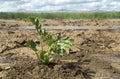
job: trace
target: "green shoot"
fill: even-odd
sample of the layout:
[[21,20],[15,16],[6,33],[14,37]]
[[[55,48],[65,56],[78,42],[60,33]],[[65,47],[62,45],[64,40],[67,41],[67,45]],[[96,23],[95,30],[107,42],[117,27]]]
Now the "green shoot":
[[[28,41],[26,44],[26,46],[30,48],[34,51],[35,51],[35,53],[39,61],[45,64],[47,64],[52,61],[54,53],[55,54],[57,54],[61,56],[66,55],[64,54],[69,54],[69,50],[73,43],[73,39],[71,39],[68,37],[62,37],[61,34],[56,34],[58,35],[54,36],[53,35],[48,33],[46,30],[41,28],[41,23],[40,25],[39,20],[38,18],[30,17],[30,21],[32,22],[36,29],[40,39],[39,42],[40,40],[40,50],[38,50],[36,46],[37,46],[35,42],[32,40]],[[48,46],[48,50],[44,49],[43,48],[43,44],[47,45]]]

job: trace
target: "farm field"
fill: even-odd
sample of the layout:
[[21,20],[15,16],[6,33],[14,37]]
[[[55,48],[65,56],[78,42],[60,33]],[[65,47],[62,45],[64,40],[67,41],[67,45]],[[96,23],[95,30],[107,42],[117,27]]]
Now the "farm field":
[[[32,24],[29,20],[23,19],[0,19],[0,78],[3,79],[119,79],[120,77],[120,30],[103,29],[89,30],[60,30],[46,30],[53,35],[60,34],[63,36],[68,36],[73,39],[74,39],[74,43],[72,47],[70,49],[70,54],[62,57],[54,54],[54,58],[51,63],[47,65],[39,63],[38,64],[37,58],[35,55],[34,51],[24,45],[29,40],[33,40],[38,44],[40,44],[38,36],[36,30],[25,30],[15,29],[13,28],[20,27],[32,26]],[[116,26],[120,26],[120,19],[116,18],[110,19],[101,19],[95,18],[97,19],[42,19],[40,20],[42,25],[46,27],[53,26],[59,27],[62,26],[78,26],[82,27],[87,26],[91,27],[92,26],[97,27],[104,26],[112,26],[112,27]]]
[[120,31],[118,30],[84,30],[74,31],[70,30],[50,31],[49,32],[53,34],[61,33],[64,36],[69,36],[75,40],[74,45],[71,47],[70,54],[62,57],[58,56],[54,56],[53,63],[49,64],[48,66],[43,64],[38,64],[36,57],[33,51],[28,48],[24,46],[27,40],[33,39],[37,43],[39,43],[38,40],[36,32],[33,30],[8,30],[1,30],[0,33],[0,59],[4,59],[0,61],[0,71],[1,77],[10,79],[14,79],[18,78],[27,79],[31,78],[34,79],[60,79],[101,79],[119,79],[120,77],[120,60],[119,56],[120,48]]
[[[64,19],[59,20],[51,19],[40,19],[41,24],[44,26],[120,26],[120,19],[70,19],[72,20]],[[10,19],[12,20],[4,19],[0,19],[0,26],[2,26],[6,28],[17,27],[22,26],[20,27],[27,26],[32,26],[32,23],[28,20],[18,20]]]

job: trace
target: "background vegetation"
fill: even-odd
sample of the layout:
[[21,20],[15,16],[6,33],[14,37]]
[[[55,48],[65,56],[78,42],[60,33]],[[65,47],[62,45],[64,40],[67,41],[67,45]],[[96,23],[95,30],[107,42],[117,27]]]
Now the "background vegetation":
[[17,18],[24,19],[29,17],[27,16],[32,16],[41,18],[42,19],[93,19],[97,18],[97,19],[101,18],[106,19],[116,18],[120,18],[120,12],[58,12],[48,13],[50,12],[43,13],[45,12],[41,13],[34,13],[20,12],[0,12],[0,19],[19,19]]

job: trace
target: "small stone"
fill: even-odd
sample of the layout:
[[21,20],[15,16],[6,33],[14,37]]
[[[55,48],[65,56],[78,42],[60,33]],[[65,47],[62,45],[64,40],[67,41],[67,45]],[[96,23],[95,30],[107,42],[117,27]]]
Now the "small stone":
[[6,67],[5,66],[4,70],[9,70],[10,68],[10,66]]
[[41,69],[41,73],[44,73],[44,69]]
[[4,70],[9,70],[10,68],[10,66],[6,66],[8,67],[4,67]]

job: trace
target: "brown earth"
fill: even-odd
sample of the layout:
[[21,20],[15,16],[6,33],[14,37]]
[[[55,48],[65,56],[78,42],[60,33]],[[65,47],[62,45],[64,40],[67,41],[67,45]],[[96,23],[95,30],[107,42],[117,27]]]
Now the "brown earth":
[[[3,79],[120,79],[120,57],[110,56],[110,62],[108,61],[109,57],[109,55],[113,54],[115,55],[120,54],[120,30],[72,30],[61,30],[57,31],[49,30],[50,33],[55,34],[60,33],[64,36],[68,36],[74,39],[74,45],[71,47],[70,54],[62,57],[55,55],[53,60],[49,65],[39,64],[37,60],[35,55],[33,51],[25,46],[26,41],[33,39],[36,43],[40,44],[39,43],[36,31],[32,30],[13,30],[7,29],[9,30],[0,30],[0,59],[1,59],[6,58],[7,60],[3,62],[0,60],[0,78]],[[113,59],[114,57],[114,61],[112,64]]]
[[[120,19],[86,19],[88,20],[84,19],[68,20],[64,19],[60,20],[46,19],[41,19],[41,24],[44,26],[120,26]],[[31,22],[30,22],[26,20],[5,20],[1,19],[0,22],[0,26],[14,27],[23,26],[28,26],[32,25]]]

